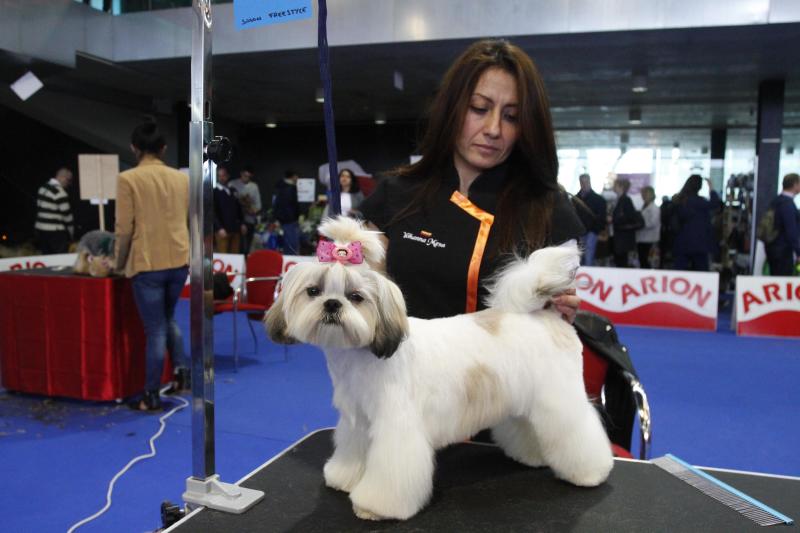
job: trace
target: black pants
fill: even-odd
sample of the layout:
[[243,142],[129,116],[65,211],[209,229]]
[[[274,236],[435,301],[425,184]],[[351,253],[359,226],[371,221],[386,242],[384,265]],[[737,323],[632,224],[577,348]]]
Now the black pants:
[[770,271],[770,275],[775,276],[790,276],[794,275],[794,261],[793,252],[791,249],[783,248],[776,249],[771,247],[767,247],[767,260],[769,264]]
[[651,268],[649,257],[654,243],[646,243],[642,242],[637,244],[637,249],[640,266],[640,268],[647,269]]
[[629,251],[623,252],[613,254],[615,266],[621,268],[629,268],[628,260],[629,256]]
[[255,224],[245,223],[244,224],[247,228],[247,233],[242,236],[241,240],[242,244],[241,251],[246,257],[250,252],[254,235]]
[[674,270],[684,270],[705,272],[709,271],[709,253],[692,253],[690,254],[676,254],[674,257]]
[[46,231],[36,230],[36,242],[43,255],[68,253],[71,238],[69,232],[65,230],[57,231]]

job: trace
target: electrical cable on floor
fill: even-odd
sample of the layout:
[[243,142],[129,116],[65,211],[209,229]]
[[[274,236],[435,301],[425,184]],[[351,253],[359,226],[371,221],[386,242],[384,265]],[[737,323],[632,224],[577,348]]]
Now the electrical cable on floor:
[[149,440],[150,452],[133,458],[128,464],[113,477],[109,483],[106,495],[106,503],[104,507],[94,514],[78,522],[69,528],[67,533],[72,533],[85,524],[99,517],[109,509],[112,503],[112,494],[116,481],[135,464],[142,460],[154,457],[156,453],[154,442],[162,434],[166,427],[165,421],[171,416],[177,412],[189,406],[189,402],[179,396],[173,397],[182,403],[160,417],[159,420],[160,426],[158,430]]

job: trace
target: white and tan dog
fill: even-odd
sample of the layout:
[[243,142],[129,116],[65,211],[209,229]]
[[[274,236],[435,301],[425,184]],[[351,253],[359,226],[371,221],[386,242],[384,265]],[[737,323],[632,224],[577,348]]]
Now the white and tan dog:
[[509,457],[529,466],[549,466],[558,477],[579,486],[596,486],[606,479],[613,465],[610,443],[599,418],[585,395],[582,373],[582,346],[574,329],[553,310],[544,308],[552,296],[572,287],[580,255],[576,246],[544,248],[506,268],[492,284],[487,311],[433,320],[407,318],[403,295],[394,283],[367,265],[380,263],[385,252],[375,232],[366,231],[353,219],[341,218],[324,222],[319,232],[332,240],[318,262],[299,263],[287,272],[281,294],[264,320],[269,334],[275,342],[308,342],[324,349],[334,388],[333,403],[341,414],[334,435],[335,451],[324,467],[324,478],[329,487],[349,492],[356,516],[367,519],[408,519],[425,506],[432,493],[435,450],[470,437],[483,428],[491,427],[493,438]]

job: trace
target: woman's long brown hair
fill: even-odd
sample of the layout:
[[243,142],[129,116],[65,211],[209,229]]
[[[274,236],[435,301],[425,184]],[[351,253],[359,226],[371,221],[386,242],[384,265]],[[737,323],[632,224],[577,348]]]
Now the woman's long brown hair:
[[[390,224],[428,207],[443,180],[446,170],[452,163],[457,138],[461,131],[472,94],[482,74],[490,68],[501,68],[515,78],[518,97],[518,120],[520,135],[507,161],[509,167],[507,183],[498,198],[493,229],[498,235],[497,248],[491,254],[521,251],[516,249],[521,243],[529,251],[545,246],[550,230],[550,219],[557,191],[558,162],[549,104],[543,80],[532,60],[523,50],[505,40],[482,40],[471,45],[455,62],[446,73],[427,113],[425,130],[417,148],[422,157],[417,163],[394,169],[391,174],[419,180],[419,187],[412,202],[394,216]],[[517,242],[521,235],[523,243]]]

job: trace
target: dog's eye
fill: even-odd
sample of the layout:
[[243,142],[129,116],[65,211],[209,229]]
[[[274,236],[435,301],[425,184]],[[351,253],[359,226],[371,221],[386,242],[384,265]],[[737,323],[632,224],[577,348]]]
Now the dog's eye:
[[314,297],[319,296],[321,292],[319,288],[315,286],[307,287],[306,291],[309,297]]
[[355,303],[359,303],[363,301],[364,301],[364,297],[360,294],[357,292],[351,292],[351,293],[347,295],[348,300]]

